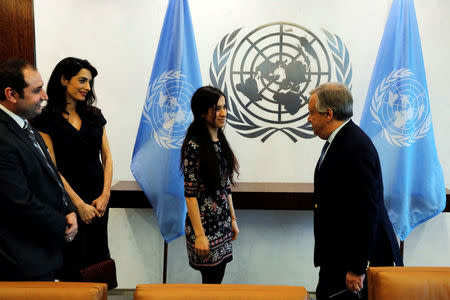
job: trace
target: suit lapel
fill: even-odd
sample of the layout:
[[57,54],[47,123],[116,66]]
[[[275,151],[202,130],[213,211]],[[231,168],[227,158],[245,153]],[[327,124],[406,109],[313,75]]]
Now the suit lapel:
[[334,161],[336,159],[340,159],[338,158],[333,158],[334,155],[336,150],[342,142],[342,138],[345,136],[347,131],[351,129],[354,124],[351,119],[350,121],[341,128],[334,138],[332,142],[329,146],[328,150],[322,162],[321,168],[319,170],[317,165],[316,168],[316,172],[319,172],[325,168],[326,168],[330,161]]
[[[48,165],[52,166],[51,159],[48,154],[45,146],[42,145],[43,142],[39,135],[37,139],[40,146],[44,153],[45,157],[40,152],[34,145],[24,131],[15,121],[4,112],[0,110],[0,119],[5,122],[6,122],[9,129],[19,139],[28,147],[30,151],[32,151],[34,155],[43,167],[49,174],[54,180],[58,181],[58,178],[55,178],[55,169],[53,173],[48,167]],[[43,159],[49,159],[49,164]]]
[[[58,174],[59,171],[57,170],[55,165],[54,164],[52,159],[49,154],[47,146],[42,138],[38,132],[38,131],[33,128],[34,133],[35,131],[35,136],[38,143],[41,148],[42,149],[45,156],[45,157],[49,163],[48,166],[50,166],[55,174]],[[34,148],[36,148],[35,146]],[[42,155],[41,156],[42,158]],[[58,180],[59,182],[59,179]]]

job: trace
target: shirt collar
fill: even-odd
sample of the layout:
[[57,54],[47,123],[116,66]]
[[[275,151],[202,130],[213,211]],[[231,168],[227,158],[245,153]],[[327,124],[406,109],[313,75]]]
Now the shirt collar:
[[20,128],[24,128],[25,124],[26,124],[26,120],[25,120],[19,116],[12,112],[8,109],[5,107],[0,103],[0,109],[2,110],[12,118],[20,127]]
[[351,119],[349,119],[344,122],[337,128],[332,132],[327,140],[330,144],[331,144],[335,137],[342,127],[346,125]]

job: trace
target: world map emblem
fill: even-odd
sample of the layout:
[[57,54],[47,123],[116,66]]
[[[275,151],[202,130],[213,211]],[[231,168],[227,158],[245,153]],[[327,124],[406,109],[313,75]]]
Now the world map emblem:
[[195,92],[195,88],[186,80],[186,76],[179,71],[175,70],[170,70],[162,74],[149,86],[143,112],[143,116],[145,120],[152,128],[151,132],[158,145],[161,147],[169,149],[180,149],[187,129],[192,120],[192,116],[190,108],[191,95]]
[[335,81],[345,82],[351,89],[352,69],[347,48],[342,41],[340,37],[325,30],[320,33],[324,37],[322,42],[320,37],[307,28],[293,23],[279,22],[262,25],[244,35],[242,27],[225,36],[215,48],[210,68],[210,78],[213,85],[223,91],[228,101],[228,123],[241,135],[248,138],[259,138],[263,143],[276,133],[282,133],[295,143],[300,138],[313,138],[312,128],[307,121],[308,112],[307,107],[309,96],[308,92],[324,82]]
[[409,69],[403,68],[392,72],[384,78],[377,87],[371,101],[370,110],[371,114],[374,119],[383,129],[383,135],[390,144],[395,146],[402,147],[410,146],[416,141],[424,137],[430,129],[432,122],[428,98],[428,94],[425,89],[418,81],[413,78],[413,74]]

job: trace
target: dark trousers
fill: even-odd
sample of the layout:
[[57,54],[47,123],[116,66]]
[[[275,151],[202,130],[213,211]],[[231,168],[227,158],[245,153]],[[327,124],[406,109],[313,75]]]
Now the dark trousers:
[[222,281],[224,276],[226,265],[227,264],[223,263],[216,266],[210,267],[206,267],[200,270],[202,277],[202,283],[205,284],[221,284]]
[[[364,299],[368,299],[367,286],[367,275],[364,281],[364,285],[363,289],[360,293],[360,298],[355,294],[348,290],[346,283],[346,278],[347,270],[344,268],[321,267],[319,273],[319,281],[316,290],[316,296],[317,300],[349,300]],[[344,290],[346,291],[336,295],[336,294]]]

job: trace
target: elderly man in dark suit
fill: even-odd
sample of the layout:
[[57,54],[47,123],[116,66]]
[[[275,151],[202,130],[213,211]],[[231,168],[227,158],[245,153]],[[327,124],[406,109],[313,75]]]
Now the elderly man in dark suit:
[[308,104],[309,114],[308,120],[311,124],[315,135],[326,141],[315,170],[314,179],[314,234],[315,238],[314,263],[316,267],[320,267],[318,284],[316,292],[318,299],[348,299],[367,298],[367,290],[365,282],[365,269],[371,266],[403,265],[396,237],[384,206],[382,176],[378,154],[369,137],[351,121],[353,100],[351,93],[345,85],[338,83],[325,83],[313,90]]
[[67,194],[64,189],[57,171],[50,158],[45,145],[39,134],[34,134],[33,130],[27,120],[41,113],[41,103],[48,98],[43,88],[43,82],[39,73],[34,66],[17,59],[13,59],[0,64],[0,280],[16,281],[55,280],[55,272],[62,267],[62,249],[65,242],[70,242],[77,233],[77,224],[75,211]]

